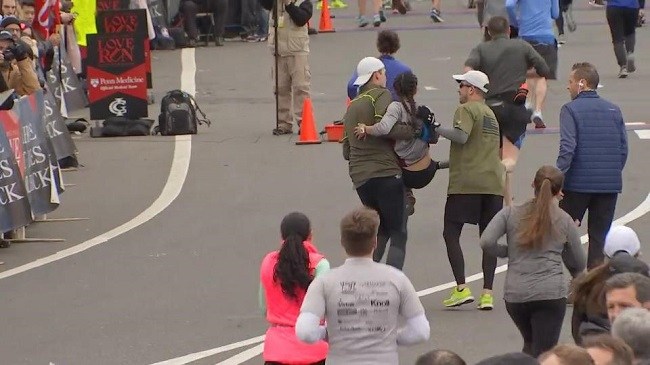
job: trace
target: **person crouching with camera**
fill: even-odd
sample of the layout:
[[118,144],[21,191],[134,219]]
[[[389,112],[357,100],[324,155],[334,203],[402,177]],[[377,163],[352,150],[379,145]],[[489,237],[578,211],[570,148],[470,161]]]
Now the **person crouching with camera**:
[[[26,43],[21,40],[15,40],[11,32],[4,30],[0,30],[0,72],[3,78],[0,82],[0,92],[10,89],[14,89],[15,93],[20,96],[31,94],[41,88],[34,66],[30,58],[30,48]],[[1,84],[3,80],[5,85]]]

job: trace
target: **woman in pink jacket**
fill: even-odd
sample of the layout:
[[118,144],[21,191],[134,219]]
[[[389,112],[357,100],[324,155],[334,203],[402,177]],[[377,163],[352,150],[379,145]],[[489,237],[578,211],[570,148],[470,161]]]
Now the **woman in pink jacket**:
[[294,365],[324,364],[328,349],[328,344],[323,341],[312,344],[303,343],[295,336],[295,325],[306,290],[315,277],[329,270],[329,263],[311,242],[312,237],[310,221],[304,214],[297,212],[286,215],[281,223],[281,229],[282,245],[279,251],[274,251],[266,255],[262,262],[260,272],[260,291],[259,295],[260,307],[265,314],[270,326],[266,333],[263,356],[265,364]]

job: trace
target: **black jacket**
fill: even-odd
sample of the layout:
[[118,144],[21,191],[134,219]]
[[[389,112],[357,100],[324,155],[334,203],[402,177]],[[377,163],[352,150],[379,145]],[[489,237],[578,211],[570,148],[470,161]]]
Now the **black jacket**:
[[[285,6],[285,10],[289,15],[292,21],[298,26],[304,26],[311,19],[313,12],[313,8],[312,4],[310,0],[305,0],[298,6],[295,5],[295,0]],[[262,7],[263,7],[267,10],[272,11],[275,0],[259,0]]]

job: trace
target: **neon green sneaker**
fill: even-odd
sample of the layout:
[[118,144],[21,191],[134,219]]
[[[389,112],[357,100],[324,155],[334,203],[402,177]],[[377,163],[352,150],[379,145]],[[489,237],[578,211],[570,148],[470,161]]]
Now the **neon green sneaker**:
[[476,299],[472,295],[470,289],[467,287],[459,291],[456,286],[451,292],[451,296],[447,299],[442,302],[447,307],[456,307],[464,304],[473,302]]
[[330,4],[330,8],[337,9],[347,8],[348,6],[346,3],[341,0],[332,0]]
[[481,295],[479,299],[479,303],[477,307],[480,310],[492,310],[494,306],[493,301],[493,296],[494,295],[485,293]]

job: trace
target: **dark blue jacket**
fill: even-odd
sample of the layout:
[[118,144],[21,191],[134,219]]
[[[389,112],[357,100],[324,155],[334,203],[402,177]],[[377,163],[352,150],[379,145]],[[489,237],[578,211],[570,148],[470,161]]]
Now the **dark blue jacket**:
[[[384,64],[386,71],[386,79],[387,77],[386,87],[391,93],[393,100],[398,100],[398,98],[393,87],[394,79],[400,74],[405,72],[412,71],[409,67],[400,61],[389,55],[381,55],[379,58]],[[357,96],[359,86],[352,85],[358,76],[355,69],[348,83],[347,88],[348,97],[352,100]]]
[[608,0],[607,3],[607,7],[611,7],[626,8],[636,9],[640,8],[640,1],[638,0]]
[[619,193],[622,189],[622,171],[625,165],[628,151],[626,130],[622,114],[619,107],[608,101],[599,97],[595,91],[583,91],[573,100],[562,107],[560,114],[560,148],[556,166],[565,174],[564,190],[576,192],[591,193]]

